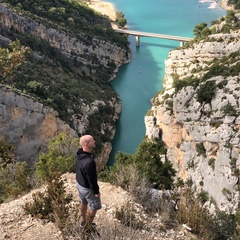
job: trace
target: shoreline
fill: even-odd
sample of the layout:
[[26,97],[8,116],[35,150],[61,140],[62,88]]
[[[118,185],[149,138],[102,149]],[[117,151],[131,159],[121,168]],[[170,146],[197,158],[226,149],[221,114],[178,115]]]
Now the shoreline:
[[[117,28],[117,26],[113,23],[116,19],[116,11],[115,7],[113,3],[107,2],[100,0],[89,0],[88,5],[91,8],[97,12],[98,12],[109,17],[112,22],[111,23],[113,28]],[[219,7],[227,11],[232,10],[234,10],[234,7],[232,6],[227,6],[228,0],[220,0]]]
[[99,0],[91,0],[88,2],[88,6],[96,11],[102,13],[100,14],[106,15],[113,21],[117,20],[116,19],[116,12],[114,4],[110,3],[111,2],[106,2]]

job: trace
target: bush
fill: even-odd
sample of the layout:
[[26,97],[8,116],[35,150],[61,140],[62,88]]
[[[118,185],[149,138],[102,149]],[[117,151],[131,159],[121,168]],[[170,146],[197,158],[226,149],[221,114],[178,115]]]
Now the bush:
[[110,169],[105,172],[101,173],[100,176],[104,176],[104,179],[109,181],[113,184],[126,188],[126,186],[132,185],[133,181],[139,181],[131,178],[133,171],[136,172],[137,179],[146,178],[151,184],[154,188],[161,189],[170,189],[173,185],[174,177],[176,173],[172,166],[172,163],[166,159],[166,148],[162,140],[156,139],[152,140],[144,140],[139,146],[135,154],[133,155],[123,153],[119,152],[116,156],[116,161],[114,165]]
[[78,145],[78,139],[75,139],[67,135],[62,133],[63,134],[59,134],[56,138],[51,139],[51,140],[48,147],[48,152],[40,155],[39,160],[36,165],[36,172],[40,179],[45,180],[50,177],[54,174],[62,174],[68,172],[74,172],[75,168],[74,155],[77,149]]
[[215,168],[215,163],[216,159],[214,158],[210,158],[208,161],[208,165],[212,167],[213,171]]
[[176,76],[173,76],[173,86],[175,89],[175,93],[176,93],[182,89],[183,88],[189,86],[193,86],[195,90],[195,88],[199,85],[199,79],[190,77],[182,79],[180,79]]
[[212,220],[209,225],[207,230],[208,232],[208,239],[213,240],[226,240],[231,239],[234,235],[236,228],[236,219],[235,215],[226,213],[222,211],[217,211],[215,215],[212,218]]
[[207,192],[205,191],[201,191],[198,195],[199,198],[202,204],[203,204],[209,200],[209,196]]
[[237,116],[237,112],[236,108],[229,103],[227,105],[221,108],[221,110],[225,115],[232,116]]
[[193,233],[198,234],[202,237],[206,231],[206,227],[207,227],[210,220],[210,215],[208,211],[204,206],[203,208],[202,202],[195,196],[194,195],[193,191],[190,187],[186,187],[182,189],[180,197],[178,216],[179,223],[182,224],[182,223],[186,224],[191,228]]
[[3,141],[0,141],[0,169],[1,169],[7,166],[7,164],[12,163],[15,161],[14,148],[12,145],[7,143]]
[[167,150],[165,145],[162,140],[156,139],[150,140],[145,139],[138,147],[136,152],[134,155],[134,161],[138,170],[142,175],[142,176],[147,178],[154,188],[161,189],[170,189],[173,185],[173,179],[175,175],[176,171],[172,168],[172,163],[166,159],[166,152]]
[[200,103],[207,102],[205,103],[210,103],[212,99],[213,97],[214,99],[216,86],[215,83],[215,81],[208,81],[200,85],[197,91],[197,101]]
[[13,196],[14,198],[20,195],[29,191],[32,187],[32,185],[33,181],[31,180],[33,173],[29,166],[26,162],[16,162],[18,163],[11,164],[4,170],[6,170],[5,173],[10,175],[8,175],[10,182],[5,188],[7,196]]
[[24,47],[20,45],[20,41],[18,40],[16,41],[14,41],[9,44],[9,48],[11,48],[11,50],[10,50],[7,48],[0,48],[0,71],[1,73],[0,78],[0,82],[3,83],[7,83],[9,84],[12,79],[13,75],[14,75],[14,71],[23,63],[25,59],[25,55],[29,50],[28,48],[24,48]]
[[47,190],[44,192],[38,192],[33,195],[33,202],[27,203],[25,204],[24,209],[26,213],[30,214],[35,217],[42,219],[46,219],[50,221],[56,222],[56,223],[60,230],[62,230],[66,227],[67,223],[66,219],[69,217],[69,208],[67,204],[72,200],[72,195],[66,193],[64,185],[64,180],[58,175],[54,175],[47,180]]
[[116,13],[116,19],[115,23],[120,27],[124,27],[127,23],[127,19],[123,16],[125,15],[120,11],[119,11],[117,12]]
[[0,203],[3,202],[8,199],[9,200],[13,198],[15,198],[22,194],[27,192],[32,188],[34,184],[32,179],[33,173],[29,166],[26,162],[16,162],[14,152],[14,148],[12,145],[5,143],[7,142],[0,141]]
[[201,156],[201,155],[205,157],[206,157],[206,150],[203,143],[196,143],[196,146],[197,156]]

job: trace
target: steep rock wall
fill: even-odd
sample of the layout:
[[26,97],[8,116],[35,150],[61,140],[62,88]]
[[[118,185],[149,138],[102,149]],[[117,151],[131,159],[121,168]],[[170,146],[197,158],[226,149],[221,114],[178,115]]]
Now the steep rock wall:
[[[72,37],[63,32],[59,32],[59,31],[53,28],[47,27],[42,24],[30,19],[20,16],[11,10],[0,4],[0,21],[2,27],[10,30],[18,31],[22,33],[30,35],[34,35],[39,38],[47,40],[51,45],[51,46],[59,49],[67,55],[67,56],[75,58],[83,64],[82,69],[86,74],[93,76],[96,70],[99,66],[95,60],[93,65],[86,58],[86,56],[92,56],[96,57],[101,64],[108,68],[113,62],[116,66],[115,72],[123,64],[130,62],[130,53],[129,49],[124,49],[110,42],[94,38],[90,43],[85,43],[79,40],[75,37]],[[83,39],[88,37],[82,34]],[[81,29],[79,29],[79,35],[81,35]]]
[[[190,179],[198,192],[206,191],[209,196],[209,200],[214,200],[217,207],[223,210],[230,211],[238,208],[239,198],[240,143],[240,76],[230,76],[226,77],[220,76],[211,77],[205,81],[214,81],[216,87],[215,94],[210,103],[202,102],[197,101],[197,93],[201,85],[206,83],[201,83],[196,88],[192,86],[186,86],[176,93],[173,84],[174,74],[178,74],[179,80],[189,76],[199,78],[207,72],[206,68],[214,58],[219,60],[223,57],[240,50],[240,41],[239,43],[240,31],[229,34],[216,34],[210,36],[211,41],[207,42],[203,41],[189,48],[176,50],[171,51],[168,58],[165,62],[166,68],[166,74],[164,80],[164,91],[153,100],[153,105],[151,109],[152,114],[145,117],[146,133],[149,139],[161,136],[168,148],[167,155],[168,159],[173,163],[179,177],[186,181]],[[234,62],[228,63],[230,67],[240,61],[238,56]],[[201,69],[201,71],[195,71],[192,69]]]
[[27,96],[22,95],[15,92],[10,88],[1,86],[0,89],[0,139],[12,144],[15,146],[15,152],[20,161],[27,161],[31,166],[36,160],[38,155],[46,146],[46,145],[51,138],[62,132],[68,133],[76,137],[75,131],[57,117],[59,115],[52,109],[44,106],[40,103],[35,101]]

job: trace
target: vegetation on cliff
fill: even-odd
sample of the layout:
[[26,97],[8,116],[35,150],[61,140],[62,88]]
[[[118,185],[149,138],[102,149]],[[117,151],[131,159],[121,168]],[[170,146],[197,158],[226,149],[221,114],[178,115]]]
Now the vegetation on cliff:
[[52,1],[30,0],[24,0],[20,1],[12,0],[1,0],[0,3],[5,4],[18,13],[22,15],[37,21],[41,22],[47,26],[58,30],[66,33],[70,36],[76,37],[83,42],[90,44],[93,38],[103,39],[108,41],[112,41],[122,47],[127,48],[128,44],[128,40],[115,32],[110,26],[109,18],[96,12],[87,6],[86,1],[82,0],[75,0],[71,1],[61,0]]
[[[192,76],[181,79],[176,75],[173,75],[175,92],[179,91],[184,87],[188,86],[192,86],[195,88],[201,83],[212,77],[218,76],[222,76],[226,77],[231,76],[238,76],[240,69],[240,54],[238,49],[236,52],[231,53],[227,56],[220,59],[219,58],[215,58],[209,61],[207,65],[203,68],[201,65],[197,68],[191,69]],[[224,33],[230,33],[230,31],[240,29],[240,23],[238,19],[235,15],[235,11],[228,11],[226,16],[218,20],[212,22],[212,27],[208,28],[206,23],[203,22],[198,25],[196,25],[193,31],[195,36],[194,42],[198,42],[202,41],[207,42],[211,42],[215,40],[211,34]],[[204,101],[209,102],[214,96],[215,86],[214,82],[210,81],[200,87],[198,91],[198,100],[201,104]],[[199,78],[195,77],[194,74],[202,71],[204,72]],[[217,27],[220,23],[224,23],[221,28]],[[185,47],[186,49],[189,45],[187,43]],[[197,64],[199,60],[195,60]]]
[[240,9],[240,0],[228,0],[228,5],[232,5],[231,4],[235,6],[235,9]]

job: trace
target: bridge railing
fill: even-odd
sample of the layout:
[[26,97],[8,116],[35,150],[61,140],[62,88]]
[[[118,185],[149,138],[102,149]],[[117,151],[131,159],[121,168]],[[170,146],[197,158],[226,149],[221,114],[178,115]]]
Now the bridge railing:
[[193,40],[193,38],[177,36],[161,34],[145,32],[137,31],[127,30],[119,29],[115,29],[115,31],[119,33],[131,35],[136,36],[136,46],[139,46],[140,44],[140,37],[149,37],[165,39],[171,40],[178,41],[180,42],[180,46],[182,46],[185,42],[189,42]]

